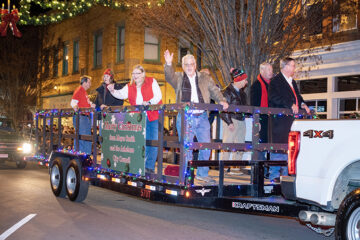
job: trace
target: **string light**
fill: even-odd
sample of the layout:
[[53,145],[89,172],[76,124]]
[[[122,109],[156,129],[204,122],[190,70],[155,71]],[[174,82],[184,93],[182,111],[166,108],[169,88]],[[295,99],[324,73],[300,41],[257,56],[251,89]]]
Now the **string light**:
[[[95,5],[97,5],[119,10],[126,10],[132,7],[138,7],[143,5],[135,4],[132,5],[128,3],[109,0],[90,0],[72,1],[60,2],[55,0],[51,1],[29,0],[20,0],[20,10],[19,14],[20,18],[19,25],[46,25],[52,23],[57,23],[62,21],[68,18],[73,17],[86,12]],[[53,10],[49,15],[45,14],[38,16],[30,16],[30,10],[31,4],[37,4],[40,8]],[[160,7],[164,4],[164,0],[156,1],[156,5]],[[144,4],[144,6],[150,7],[154,5],[149,2]]]
[[[160,111],[177,112],[182,109],[184,109],[185,121],[191,121],[193,118],[192,110],[202,108],[193,104],[187,104],[181,104],[174,107],[174,105],[152,105],[145,108],[140,106],[130,106],[115,108],[116,112],[124,112],[128,113],[135,110],[142,111],[146,110],[155,111]],[[128,181],[139,179],[150,180],[159,183],[156,179],[152,179],[148,176],[142,176],[125,172],[121,172],[107,168],[98,167],[89,167],[88,170],[107,175],[111,177],[132,179]],[[60,109],[54,109],[50,110],[43,110],[39,111],[34,115],[37,117],[42,116],[49,117],[50,115],[54,116],[58,115],[63,116],[69,116],[86,113],[93,113],[92,109],[82,109],[78,112],[68,109],[58,110]],[[266,114],[264,110],[255,109],[254,114],[274,115],[274,117],[283,116],[294,116],[289,112],[283,111],[279,113],[279,109],[274,111],[266,109]],[[255,143],[255,144],[246,146],[246,150],[252,151],[254,149],[259,151],[269,150],[273,150],[276,148],[268,144]],[[194,167],[190,167],[185,169],[183,173],[186,181],[184,184],[189,187],[193,186]],[[190,149],[193,145],[191,140],[184,138],[184,157],[186,160],[186,155],[191,151]],[[86,153],[78,152],[71,149],[58,149],[58,152],[71,153],[69,154],[88,156]],[[45,163],[50,161],[45,156],[41,155],[35,155],[34,158],[38,159]],[[248,109],[242,109],[242,107],[234,109],[237,113],[238,111],[250,113],[254,110]],[[185,136],[191,133],[192,129],[190,128],[185,128]],[[237,151],[237,148],[232,148],[226,147],[227,150]],[[301,118],[305,116],[300,114],[293,117],[295,118]],[[166,179],[162,179],[160,183],[167,183]],[[178,181],[174,184],[184,186]],[[102,113],[106,116],[107,110]],[[204,145],[200,143],[200,149]],[[209,151],[209,147],[204,149]],[[264,146],[262,150],[259,147]],[[220,149],[220,145],[216,147]],[[211,146],[210,149],[214,149]],[[254,119],[252,119],[253,123]]]

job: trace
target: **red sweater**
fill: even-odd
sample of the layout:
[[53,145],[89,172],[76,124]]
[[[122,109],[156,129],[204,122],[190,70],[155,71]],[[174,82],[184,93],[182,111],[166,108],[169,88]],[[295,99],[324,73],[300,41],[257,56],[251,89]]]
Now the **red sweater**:
[[80,85],[74,92],[72,98],[72,99],[80,101],[77,104],[79,108],[87,108],[91,107],[90,102],[90,101],[87,94],[85,89]]

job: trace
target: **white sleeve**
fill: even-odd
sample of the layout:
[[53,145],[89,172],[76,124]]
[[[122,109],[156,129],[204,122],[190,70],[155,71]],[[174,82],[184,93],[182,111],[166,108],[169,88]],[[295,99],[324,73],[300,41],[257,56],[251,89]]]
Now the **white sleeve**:
[[160,87],[158,83],[154,78],[153,81],[152,86],[153,94],[153,98],[149,100],[150,104],[158,104],[162,98],[162,95]]
[[72,108],[75,108],[75,105],[76,107],[79,101],[74,99],[71,99],[71,100],[70,104]]
[[128,84],[126,84],[122,89],[118,90],[114,90],[114,91],[115,92],[111,93],[115,98],[122,99],[127,99],[128,97]]

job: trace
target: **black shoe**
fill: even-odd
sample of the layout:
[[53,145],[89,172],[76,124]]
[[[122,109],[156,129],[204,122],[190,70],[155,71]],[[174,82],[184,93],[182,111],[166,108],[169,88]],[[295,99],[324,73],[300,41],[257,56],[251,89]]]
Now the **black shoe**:
[[230,171],[230,167],[229,167],[226,172],[229,173],[230,173],[231,169]]

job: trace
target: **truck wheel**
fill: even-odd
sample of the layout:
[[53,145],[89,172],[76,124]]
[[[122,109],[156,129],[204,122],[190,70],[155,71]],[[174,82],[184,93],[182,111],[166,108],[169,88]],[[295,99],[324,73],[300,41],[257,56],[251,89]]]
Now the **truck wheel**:
[[346,240],[344,239],[351,240],[360,239],[360,188],[350,193],[342,202],[338,210],[336,219],[335,230],[335,238],[339,240]]
[[26,167],[27,163],[26,161],[22,160],[17,160],[16,163],[16,165],[18,169],[22,169]]
[[66,192],[64,184],[64,179],[63,168],[61,159],[56,159],[51,163],[50,170],[50,180],[51,188],[55,196],[64,198],[66,196]]
[[75,160],[71,160],[66,172],[66,188],[67,194],[69,198],[71,201],[82,202],[86,198],[88,191],[89,184],[87,181],[83,181],[81,178],[81,167],[79,163]]

